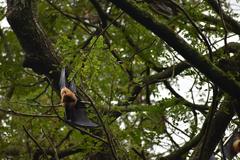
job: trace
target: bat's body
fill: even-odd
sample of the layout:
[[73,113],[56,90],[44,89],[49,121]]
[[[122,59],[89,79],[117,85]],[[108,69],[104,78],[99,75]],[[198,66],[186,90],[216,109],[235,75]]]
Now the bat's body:
[[233,144],[233,149],[235,153],[239,153],[240,152],[240,137],[238,137],[239,139],[236,139]]
[[[240,131],[239,129],[235,129],[237,130],[234,130],[233,134],[230,136],[226,142],[223,147],[223,150],[226,160],[230,160],[234,158],[240,151]],[[209,160],[216,160],[215,156],[213,155],[212,155]]]
[[86,108],[84,104],[80,102],[76,95],[76,87],[73,81],[70,84],[66,82],[66,76],[65,69],[66,68],[62,69],[59,84],[60,88],[61,102],[65,108],[65,119],[70,122],[74,124],[79,126],[90,127],[97,127],[98,125],[89,120],[87,116]]

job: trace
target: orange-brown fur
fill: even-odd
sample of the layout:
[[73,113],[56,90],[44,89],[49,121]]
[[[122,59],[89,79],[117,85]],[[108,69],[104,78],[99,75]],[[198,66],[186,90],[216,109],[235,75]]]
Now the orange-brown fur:
[[234,141],[233,144],[233,148],[236,153],[239,153],[240,151],[240,139],[238,139]]
[[63,88],[62,88],[60,93],[61,95],[61,102],[65,107],[68,106],[75,106],[77,102],[77,98],[75,94],[69,89],[65,87]]

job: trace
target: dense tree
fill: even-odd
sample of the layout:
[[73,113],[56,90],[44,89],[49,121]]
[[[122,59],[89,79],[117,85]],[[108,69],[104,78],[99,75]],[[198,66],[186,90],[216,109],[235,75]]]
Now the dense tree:
[[[6,17],[10,27],[0,27],[0,66],[1,70],[0,79],[0,118],[1,122],[0,147],[0,159],[80,159],[99,160],[154,159],[163,160],[196,159],[205,160],[210,158],[223,159],[227,156],[223,151],[225,147],[224,143],[234,130],[238,129],[240,112],[240,86],[239,82],[240,62],[240,45],[237,41],[240,34],[240,23],[236,20],[239,16],[236,8],[238,2],[214,0],[158,0],[66,0],[62,1],[52,0],[7,0],[6,6],[2,4],[0,15],[1,20]],[[100,125],[95,128],[85,128],[70,124],[64,120],[64,109],[60,103],[60,89],[58,85],[60,73],[62,67],[66,67],[69,73],[68,80],[74,80],[77,85],[78,97],[86,104],[89,118]]]

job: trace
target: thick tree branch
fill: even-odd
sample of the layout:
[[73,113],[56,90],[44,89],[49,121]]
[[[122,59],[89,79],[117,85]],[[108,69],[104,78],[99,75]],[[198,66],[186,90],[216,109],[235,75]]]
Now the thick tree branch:
[[199,133],[199,134],[188,142],[183,146],[174,152],[164,157],[158,157],[157,160],[179,160],[177,159],[181,160],[181,157],[188,152],[189,152],[189,150],[196,146],[200,140],[203,134],[201,133]]
[[[144,77],[141,82],[142,84],[143,85],[139,85],[137,84],[134,88],[132,92],[132,96],[127,100],[132,101],[133,101],[141,91],[144,86],[154,84],[160,82],[162,82],[169,78],[174,77],[182,72],[187,69],[191,67],[191,65],[184,61],[172,66],[171,66],[164,70],[160,72],[153,75]],[[215,52],[214,50],[213,55],[214,59],[219,57],[223,51],[224,49],[226,52],[227,53],[234,53],[235,55],[233,58],[231,58],[228,60],[223,59],[219,61],[217,65],[222,69],[225,70],[230,69],[236,71],[240,71],[240,68],[237,66],[239,62],[238,61],[237,62],[238,58],[235,58],[235,56],[240,56],[239,52],[240,48],[240,44],[239,43],[231,42],[225,46],[218,48]],[[231,61],[229,60],[234,59],[234,63],[232,63],[230,64]]]
[[99,16],[101,20],[102,25],[102,29],[103,28],[107,27],[107,17],[105,13],[101,7],[101,6],[98,2],[97,0],[90,0],[90,1],[93,5],[98,13]]
[[[203,136],[200,143],[198,145],[195,150],[195,152],[191,158],[191,160],[197,160],[195,159],[204,160],[209,159],[217,145],[223,136],[226,129],[228,125],[234,114],[233,108],[235,107],[233,106],[238,106],[239,108],[239,104],[236,100],[230,99],[228,99],[222,104],[219,110],[215,114],[208,129],[207,135]],[[204,146],[208,146],[203,148],[202,147],[202,146],[204,142]],[[206,138],[204,141],[204,137],[206,136]],[[202,151],[201,153],[201,148],[202,148]]]
[[213,82],[216,83],[219,87],[232,96],[236,98],[240,98],[240,84],[237,82],[232,78],[231,78],[220,69],[209,61],[208,59],[198,53],[198,51],[190,46],[186,41],[176,34],[166,26],[164,24],[157,22],[150,15],[139,9],[135,7],[131,4],[124,0],[118,1],[120,0],[109,0],[113,3],[118,7],[124,11],[135,20],[154,33],[163,40],[185,58],[191,65],[195,67]]
[[[222,25],[221,19],[219,19],[210,15],[206,16],[207,15],[202,15],[198,17],[200,18],[196,20],[199,20],[197,21],[203,22],[208,24],[212,24],[217,26]],[[239,32],[240,31],[235,28],[234,27],[234,26],[228,23],[226,23],[226,27],[230,33],[231,32],[238,34]],[[216,31],[215,27],[211,28],[205,28],[207,27],[203,28],[204,29],[208,30],[206,31],[211,31],[211,29],[214,29],[214,30],[212,31]]]
[[187,63],[185,62],[181,62],[177,64],[169,67],[163,71],[159,73],[153,75],[147,76],[141,80],[142,85],[136,84],[138,85],[134,86],[132,93],[132,96],[128,98],[128,101],[134,101],[135,99],[144,87],[148,85],[154,84],[160,82],[162,82],[169,78],[174,77],[186,69],[190,67],[191,66]]
[[164,84],[167,89],[181,102],[179,103],[182,103],[194,110],[198,110],[199,111],[203,114],[206,114],[206,112],[208,109],[209,108],[205,105],[200,105],[194,104],[190,102],[185,99],[175,91],[172,87],[169,82],[165,81],[164,80]]
[[40,25],[37,20],[36,13],[36,9],[37,9],[35,1],[28,1],[8,0],[7,3],[8,8],[7,9],[7,19],[18,39],[23,49],[26,53],[24,63],[23,62],[24,67],[28,67],[33,69],[33,71],[39,74],[44,74],[54,83],[52,84],[55,89],[58,89],[58,85],[59,73],[57,67],[60,63],[59,57],[57,57],[52,45],[50,41],[47,37],[45,33]]
[[[24,67],[28,67],[38,74],[43,74],[52,82],[52,86],[54,89],[59,91],[59,87],[58,83],[60,75],[58,66],[60,66],[60,58],[56,54],[51,43],[43,29],[38,22],[37,15],[36,17],[37,11],[37,0],[26,0],[22,1],[16,0],[7,0],[7,19],[18,39],[25,53]],[[77,127],[68,121],[64,121],[70,125],[74,128],[86,134],[89,133]],[[99,137],[104,143],[109,143]],[[87,134],[93,137],[98,137],[91,134]]]
[[221,13],[221,8],[219,8],[218,2],[215,0],[206,0],[206,1],[213,9],[216,13],[220,15],[222,14],[223,19],[226,23],[227,28],[228,28],[232,29],[230,30],[239,35],[240,35],[240,24],[235,20],[231,17],[229,16],[225,13]]

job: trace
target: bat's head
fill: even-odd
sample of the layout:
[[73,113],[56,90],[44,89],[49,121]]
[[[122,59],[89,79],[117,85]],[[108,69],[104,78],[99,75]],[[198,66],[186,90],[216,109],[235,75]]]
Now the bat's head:
[[239,153],[240,151],[240,137],[238,136],[237,136],[232,145],[233,147],[234,152]]
[[64,106],[75,106],[77,102],[77,98],[75,94],[69,89],[66,87],[65,87],[61,89],[61,94],[60,92],[61,96],[61,104],[62,102]]

